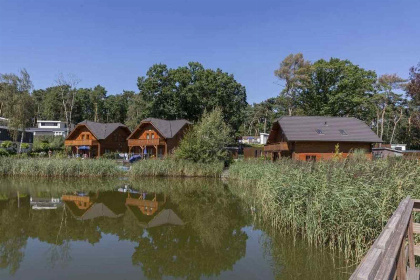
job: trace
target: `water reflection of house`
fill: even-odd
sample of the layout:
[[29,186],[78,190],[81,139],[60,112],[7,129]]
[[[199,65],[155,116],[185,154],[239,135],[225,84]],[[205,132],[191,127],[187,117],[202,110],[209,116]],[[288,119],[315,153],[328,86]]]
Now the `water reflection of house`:
[[115,192],[104,192],[102,193],[98,193],[93,196],[77,195],[63,195],[62,199],[73,216],[78,220],[87,220],[94,219],[99,217],[116,218],[123,216],[125,211],[124,202],[124,198],[122,194]]
[[161,226],[166,225],[184,225],[184,223],[176,213],[171,209],[165,207],[167,200],[166,195],[162,194],[155,194],[157,193],[149,194],[143,193],[138,197],[133,197],[133,195],[128,194],[125,204],[130,213],[136,218],[140,225],[144,228],[149,228]]
[[52,197],[48,198],[44,197],[30,197],[30,205],[32,209],[37,210],[52,210],[62,206],[63,204],[60,198],[56,198]]

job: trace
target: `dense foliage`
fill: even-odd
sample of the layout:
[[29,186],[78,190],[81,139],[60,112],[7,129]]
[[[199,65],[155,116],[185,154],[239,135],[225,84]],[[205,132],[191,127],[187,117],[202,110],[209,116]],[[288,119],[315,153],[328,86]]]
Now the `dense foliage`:
[[241,127],[241,133],[254,135],[263,132],[269,132],[271,123],[277,118],[286,115],[304,115],[351,116],[356,117],[364,121],[387,143],[406,143],[412,149],[420,149],[420,66],[410,68],[408,82],[395,74],[384,74],[378,78],[374,71],[364,69],[346,60],[332,58],[328,61],[322,59],[311,63],[304,59],[301,53],[288,55],[282,62],[274,74],[283,82],[284,86],[279,95],[257,104],[249,105],[245,111],[246,116]]
[[226,149],[227,145],[232,142],[231,133],[231,128],[224,121],[222,112],[218,107],[211,112],[205,112],[201,120],[189,131],[185,135],[175,153],[175,158],[190,160],[194,162],[204,162],[227,161],[229,156],[229,155]]
[[230,179],[240,181],[255,196],[247,195],[261,212],[261,217],[276,226],[304,236],[311,243],[317,245],[326,245],[340,250],[348,257],[361,258],[379,234],[387,221],[402,199],[409,195],[414,198],[420,197],[420,165],[414,161],[393,159],[369,161],[362,157],[355,156],[346,160],[310,163],[284,159],[276,163],[262,162],[238,162],[230,167]]
[[118,94],[109,92],[101,85],[90,88],[77,88],[79,80],[73,76],[59,75],[51,88],[32,90],[32,83],[26,70],[22,70],[19,75],[11,74],[0,74],[0,116],[11,119],[7,124],[14,131],[35,125],[37,119],[55,119],[75,124],[85,119],[102,122],[121,122],[134,129],[142,119],[149,117],[168,119],[187,119],[196,123],[205,111],[210,111],[217,107],[221,109],[224,121],[231,127],[236,135],[257,135],[261,132],[269,132],[273,121],[277,118],[286,115],[354,116],[364,121],[387,143],[406,143],[410,149],[420,149],[420,64],[409,69],[408,80],[393,74],[385,74],[378,77],[374,71],[365,69],[347,60],[332,58],[328,60],[321,59],[311,63],[300,53],[288,55],[274,72],[284,86],[278,96],[274,96],[260,103],[247,105],[245,88],[233,76],[219,69],[207,69],[199,63],[191,61],[188,65],[172,69],[164,64],[156,64],[150,67],[145,76],[139,77],[137,81],[139,92],[127,91]]
[[146,77],[139,77],[137,85],[140,91],[139,97],[144,101],[144,106],[138,106],[137,109],[140,119],[148,117],[154,117],[168,119],[187,119],[191,121],[198,121],[205,110],[210,111],[218,106],[222,111],[224,120],[235,129],[238,129],[243,119],[243,110],[247,104],[246,99],[246,92],[244,87],[234,79],[233,75],[226,73],[219,69],[215,71],[210,69],[206,69],[199,63],[195,62],[191,62],[185,67],[181,67],[174,69],[169,69],[165,64],[157,64],[152,66],[148,71]]

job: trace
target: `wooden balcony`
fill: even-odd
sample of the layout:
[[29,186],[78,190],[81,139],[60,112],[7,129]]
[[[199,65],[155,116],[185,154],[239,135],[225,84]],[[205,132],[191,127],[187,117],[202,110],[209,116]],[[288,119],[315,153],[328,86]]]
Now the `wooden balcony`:
[[90,140],[85,139],[83,140],[65,140],[65,146],[91,146],[98,145],[98,141],[96,140],[88,139]]
[[162,141],[159,139],[128,139],[128,146],[132,146],[130,147],[137,146],[155,146],[162,145],[165,143],[162,139]]
[[265,146],[264,147],[264,152],[272,152],[285,151],[289,151],[288,143],[286,142],[281,142],[277,143],[269,144]]

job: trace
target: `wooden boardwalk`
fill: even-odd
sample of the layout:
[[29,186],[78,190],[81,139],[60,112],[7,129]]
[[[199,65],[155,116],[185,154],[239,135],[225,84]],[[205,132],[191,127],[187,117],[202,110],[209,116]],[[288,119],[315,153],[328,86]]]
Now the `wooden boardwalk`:
[[408,197],[401,201],[398,207],[389,220],[381,233],[363,259],[350,278],[352,280],[383,279],[393,279],[404,280],[419,279],[419,271],[415,266],[415,255],[420,256],[420,245],[415,245],[414,234],[420,234],[420,224],[413,222],[413,212],[420,212],[420,200],[414,199]]

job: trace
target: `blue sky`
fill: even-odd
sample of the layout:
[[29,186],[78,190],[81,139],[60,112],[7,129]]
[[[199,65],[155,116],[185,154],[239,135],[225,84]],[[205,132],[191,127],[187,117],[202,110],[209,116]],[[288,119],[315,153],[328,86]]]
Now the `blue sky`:
[[80,87],[92,87],[98,84],[105,86],[109,94],[121,93],[123,89],[136,90],[137,77],[144,75],[149,67],[155,63],[164,63],[173,68],[186,65],[190,61],[199,61],[207,68],[219,68],[234,75],[237,81],[246,86],[249,103],[258,102],[277,95],[282,89],[281,83],[276,79],[273,73],[283,58],[291,53],[303,52],[305,58],[311,61],[333,57],[348,59],[366,69],[375,70],[378,74],[395,73],[407,78],[408,68],[420,62],[420,1],[366,1],[221,1],[217,0],[207,1],[105,1],[78,1],[40,0],[34,1],[0,0],[0,73],[18,72],[21,68],[27,68],[36,89],[52,86],[58,73],[73,73],[81,79]]

